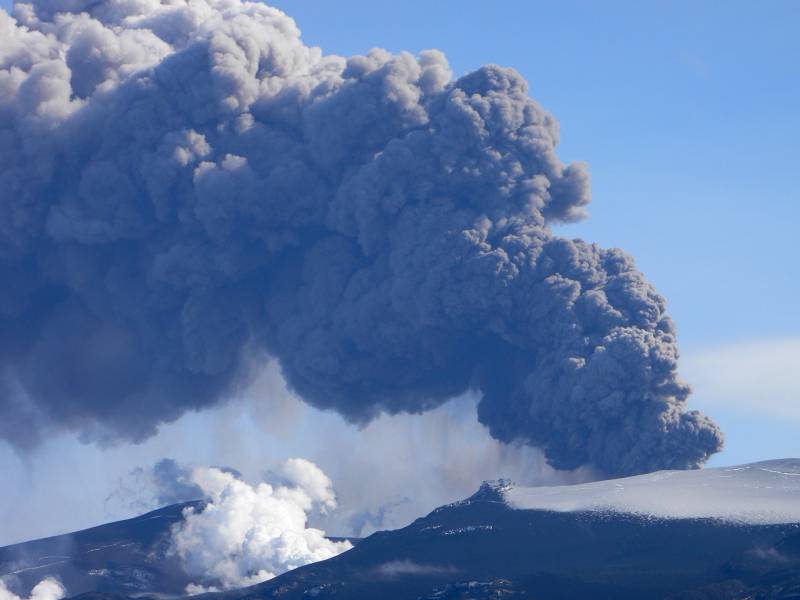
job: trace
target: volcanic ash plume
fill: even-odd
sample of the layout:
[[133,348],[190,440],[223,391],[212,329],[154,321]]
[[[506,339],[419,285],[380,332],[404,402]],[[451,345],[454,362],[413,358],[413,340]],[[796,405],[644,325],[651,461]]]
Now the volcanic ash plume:
[[0,434],[20,446],[31,445],[47,426],[79,431],[87,440],[145,439],[162,423],[222,400],[247,378],[254,357],[274,356],[292,388],[315,407],[335,410],[359,425],[382,413],[423,412],[470,388],[482,393],[478,416],[495,438],[542,447],[552,465],[567,470],[587,463],[612,475],[698,466],[721,447],[721,434],[711,420],[684,409],[689,387],[678,379],[675,331],[662,299],[622,251],[555,236],[550,226],[582,218],[590,196],[585,165],[561,163],[556,154],[558,123],[529,97],[526,82],[513,70],[489,65],[454,81],[441,52],[393,55],[380,49],[346,59],[303,45],[293,20],[273,8],[240,0],[136,1],[41,0],[15,5],[13,18],[0,10],[0,349]]
[[202,583],[194,583],[187,587],[188,594],[242,587],[260,582],[292,569],[332,557],[352,547],[348,541],[335,542],[326,538],[323,531],[307,527],[307,515],[313,509],[327,510],[337,508],[331,482],[317,466],[303,459],[289,459],[281,472],[290,484],[277,486],[262,483],[254,487],[238,478],[235,474],[215,468],[195,469],[192,479],[203,491],[209,501],[202,509],[187,508],[184,513],[185,520],[172,531],[172,545],[174,552],[181,558],[188,573],[201,579]]

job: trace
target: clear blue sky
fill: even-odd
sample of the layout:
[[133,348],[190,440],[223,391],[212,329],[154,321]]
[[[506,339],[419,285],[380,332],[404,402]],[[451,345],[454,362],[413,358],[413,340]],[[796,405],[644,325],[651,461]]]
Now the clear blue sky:
[[[684,375],[697,388],[691,404],[712,415],[725,429],[729,444],[711,464],[728,464],[800,454],[800,320],[798,142],[800,138],[800,2],[538,2],[526,1],[482,2],[278,0],[272,3],[296,18],[307,43],[321,46],[326,52],[352,56],[379,45],[392,51],[438,48],[446,53],[456,75],[490,62],[517,68],[530,83],[531,94],[555,115],[562,127],[561,159],[588,161],[593,179],[592,219],[562,228],[562,233],[626,249],[668,301],[684,354]],[[265,446],[247,416],[227,415],[237,423],[236,450],[214,415],[190,415],[147,445],[104,452],[63,439],[46,448],[30,470],[7,449],[0,447],[0,467],[26,495],[32,513],[46,506],[60,521],[42,525],[42,532],[104,520],[96,498],[110,493],[102,478],[165,455],[247,469],[236,457],[252,460],[267,452],[298,454],[319,460],[319,447],[297,447],[286,431],[334,428],[330,418],[305,414],[300,425],[288,427]],[[47,504],[54,493],[62,496],[62,509]],[[8,496],[4,511],[20,504]],[[75,491],[75,479],[81,480],[83,497]]]

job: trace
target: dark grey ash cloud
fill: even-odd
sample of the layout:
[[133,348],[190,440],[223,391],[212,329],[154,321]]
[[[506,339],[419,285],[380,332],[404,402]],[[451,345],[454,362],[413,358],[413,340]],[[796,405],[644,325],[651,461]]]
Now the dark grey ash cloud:
[[165,458],[156,462],[150,470],[150,474],[156,494],[155,498],[159,507],[203,498],[203,491],[192,481],[190,469],[179,464],[173,459]]
[[[138,467],[130,471],[126,477],[120,479],[115,490],[106,497],[104,503],[109,519],[117,519],[121,515],[127,516],[143,514],[152,510],[173,504],[204,499],[204,494],[201,488],[193,482],[191,468],[183,465],[170,458],[162,458],[148,468]],[[237,474],[233,469],[220,469]]]
[[290,385],[314,406],[336,410],[357,424],[384,412],[424,412],[470,387],[482,390],[479,418],[500,441],[520,440],[543,448],[553,466],[568,469],[590,463],[611,475],[699,465],[721,446],[721,433],[705,416],[684,410],[689,387],[678,379],[675,333],[663,301],[624,252],[554,236],[551,225],[582,218],[591,194],[584,164],[563,165],[556,155],[558,123],[529,96],[525,81],[513,70],[490,65],[454,81],[441,52],[393,55],[381,50],[345,59],[303,45],[292,19],[262,4],[215,0],[194,2],[45,0],[15,6],[16,21],[0,12],[0,274],[4,283],[0,303],[1,435],[24,447],[45,427],[67,428],[95,441],[143,440],[165,422],[223,400],[247,379],[253,356],[276,356]]

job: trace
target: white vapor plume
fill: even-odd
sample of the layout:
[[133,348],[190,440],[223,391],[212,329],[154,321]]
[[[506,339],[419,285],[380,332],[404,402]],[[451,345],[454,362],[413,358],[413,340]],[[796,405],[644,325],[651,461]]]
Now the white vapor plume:
[[[23,600],[60,600],[66,596],[66,590],[57,580],[51,577],[47,577],[41,581],[32,589],[30,597]],[[0,578],[0,600],[22,600],[24,599],[8,589],[4,581]]]
[[318,466],[307,460],[300,458],[290,458],[282,465],[278,472],[287,482],[304,491],[314,502],[318,503],[322,511],[337,509],[337,502],[332,487],[332,482]]
[[185,512],[185,521],[173,528],[172,549],[181,558],[188,573],[202,580],[186,587],[189,594],[248,586],[270,579],[286,571],[314,562],[330,558],[352,547],[348,541],[335,542],[326,538],[324,531],[307,527],[308,515],[313,509],[330,510],[337,506],[330,479],[314,464],[302,459],[290,459],[279,472],[289,484],[274,486],[263,482],[253,487],[232,473],[216,468],[196,468],[192,474],[192,480],[205,494],[209,502],[203,509],[188,508]]

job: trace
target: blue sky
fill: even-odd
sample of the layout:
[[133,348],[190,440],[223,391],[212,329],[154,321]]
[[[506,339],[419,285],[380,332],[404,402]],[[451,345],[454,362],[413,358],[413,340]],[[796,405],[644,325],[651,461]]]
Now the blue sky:
[[[800,365],[800,272],[796,230],[800,221],[800,190],[797,183],[797,145],[800,135],[800,40],[796,34],[800,3],[690,2],[501,2],[391,2],[282,0],[271,3],[295,17],[308,44],[320,45],[326,52],[352,56],[379,45],[393,51],[437,48],[445,52],[457,76],[489,62],[516,67],[529,82],[531,93],[561,122],[561,159],[587,161],[592,172],[593,196],[590,220],[562,228],[560,233],[626,249],[669,302],[683,352],[683,374],[697,390],[690,403],[716,418],[727,434],[727,447],[711,464],[728,464],[800,454],[800,386],[794,376]],[[324,461],[321,429],[343,437],[348,431],[335,416],[318,414],[287,400],[285,414],[263,420],[244,399],[240,404],[201,415],[189,415],[145,445],[103,451],[64,436],[51,442],[37,456],[20,457],[0,446],[0,468],[29,501],[26,513],[15,507],[15,519],[33,519],[57,493],[65,504],[35,529],[19,529],[0,537],[0,543],[103,521],[104,501],[122,472],[167,455],[190,461],[231,465],[257,476],[260,456],[300,455]],[[373,440],[396,426],[402,434],[401,453],[428,439],[434,431],[409,418],[354,434],[349,451],[360,453],[359,436]],[[22,496],[0,497],[0,513],[9,514]],[[478,435],[470,423],[459,422],[453,437]],[[499,462],[481,462],[480,476]],[[239,434],[232,441],[224,426],[234,427]],[[487,453],[498,451],[486,440],[480,441]],[[453,460],[443,444],[440,461]],[[272,378],[262,385],[281,387]]]

